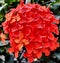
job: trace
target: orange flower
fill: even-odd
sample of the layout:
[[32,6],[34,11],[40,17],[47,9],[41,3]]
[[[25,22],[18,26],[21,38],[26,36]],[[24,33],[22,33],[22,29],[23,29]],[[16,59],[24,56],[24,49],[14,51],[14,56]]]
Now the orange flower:
[[6,45],[5,41],[6,37],[5,34],[1,33],[0,36],[3,44]]
[[[29,41],[23,37],[25,36],[20,32],[18,36],[18,37],[13,38],[15,37],[9,39],[11,39],[10,46],[11,44],[11,48],[8,49],[9,54],[10,53],[14,52],[16,59],[18,56],[18,51],[21,51],[23,46],[29,44]],[[12,33],[12,35],[13,35],[13,34]]]
[[23,46],[24,45],[30,44],[28,43],[30,42],[26,39],[24,39],[24,37],[22,33],[21,33],[19,38],[15,39],[15,42],[19,45],[17,46],[20,52]]

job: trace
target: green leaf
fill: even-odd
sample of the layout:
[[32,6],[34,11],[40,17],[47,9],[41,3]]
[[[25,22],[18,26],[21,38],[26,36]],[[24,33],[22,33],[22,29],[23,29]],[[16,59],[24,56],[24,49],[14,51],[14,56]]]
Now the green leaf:
[[51,2],[55,2],[55,0],[50,0]]
[[6,63],[14,63],[14,59],[13,55],[6,55]]
[[5,4],[0,7],[0,11],[8,5],[6,4]]
[[50,60],[46,63],[57,63],[55,61],[51,60]]
[[4,0],[0,0],[0,3],[4,3]]
[[[31,0],[26,0],[25,3],[25,4],[30,3],[31,3]],[[34,2],[34,1],[33,0],[33,2]]]
[[56,18],[59,19],[60,19],[60,15],[56,15]]
[[56,0],[56,2],[60,3],[60,0]]
[[14,2],[17,2],[17,0],[5,0],[5,2],[10,4]]
[[[3,41],[0,41],[0,46],[4,46],[5,45],[1,42]],[[7,39],[6,41],[6,45],[8,45],[9,41]]]
[[3,16],[4,15],[0,14],[0,22],[3,20]]
[[41,59],[40,57],[40,61],[47,61],[47,57],[45,55],[42,55]]
[[4,60],[0,59],[0,63],[3,63],[3,61]]
[[60,53],[54,53],[54,55],[59,61],[60,59]]

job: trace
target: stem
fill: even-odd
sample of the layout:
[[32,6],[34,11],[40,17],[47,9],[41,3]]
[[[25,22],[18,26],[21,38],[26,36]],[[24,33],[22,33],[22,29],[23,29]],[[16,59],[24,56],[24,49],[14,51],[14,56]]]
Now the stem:
[[32,3],[34,3],[34,0],[32,0]]

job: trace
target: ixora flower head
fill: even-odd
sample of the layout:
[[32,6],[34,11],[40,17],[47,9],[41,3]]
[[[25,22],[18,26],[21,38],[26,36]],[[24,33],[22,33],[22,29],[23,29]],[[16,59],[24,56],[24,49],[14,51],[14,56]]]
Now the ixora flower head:
[[29,59],[27,60],[31,62],[33,61],[33,60],[37,58],[38,60],[42,55],[44,52],[45,56],[46,56],[50,55],[50,51],[53,51],[59,47],[59,43],[57,42],[57,38],[53,36],[55,35],[53,34],[57,34],[58,35],[59,33],[58,28],[56,24],[60,23],[59,22],[55,17],[51,11],[50,11],[48,7],[47,8],[44,6],[42,6],[38,4],[25,4],[21,3],[21,4],[17,6],[17,7],[13,9],[8,13],[5,15],[6,19],[6,20],[3,24],[2,22],[3,28],[5,33],[9,34],[10,42],[10,44],[11,48],[9,48],[9,52],[13,52],[15,53],[15,57],[18,57],[18,51],[21,51],[23,46],[24,47],[26,48],[26,52],[24,53],[24,57]]

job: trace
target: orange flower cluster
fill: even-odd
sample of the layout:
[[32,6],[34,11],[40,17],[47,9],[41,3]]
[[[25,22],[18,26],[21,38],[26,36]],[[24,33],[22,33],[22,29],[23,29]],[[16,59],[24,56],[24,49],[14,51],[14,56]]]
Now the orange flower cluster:
[[13,52],[15,53],[15,57],[18,57],[18,51],[22,51],[21,50],[23,46],[26,48],[26,53],[25,51],[24,56],[26,59],[27,57],[30,62],[31,62],[36,58],[40,58],[44,52],[45,56],[46,56],[50,55],[50,51],[54,51],[58,46],[59,48],[59,42],[58,44],[57,39],[58,38],[54,37],[53,33],[57,34],[58,35],[59,33],[58,28],[56,24],[60,23],[59,22],[55,17],[51,11],[50,12],[49,8],[47,8],[44,6],[42,6],[38,4],[21,4],[17,6],[17,8],[10,10],[12,11],[7,14],[6,14],[5,18],[6,16],[6,21],[2,24],[4,29],[4,32],[9,34],[10,42],[11,49],[10,47],[9,52]]

